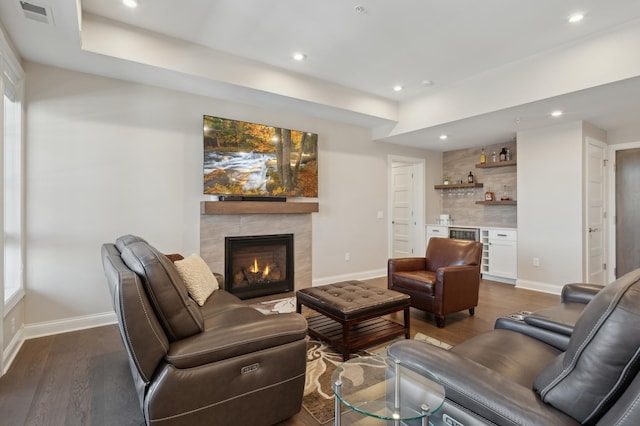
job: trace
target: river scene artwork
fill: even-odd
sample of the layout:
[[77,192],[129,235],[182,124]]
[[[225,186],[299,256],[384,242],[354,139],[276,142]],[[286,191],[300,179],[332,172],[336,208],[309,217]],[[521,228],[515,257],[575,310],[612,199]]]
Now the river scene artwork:
[[205,115],[203,122],[204,153],[203,170],[204,193],[216,195],[230,194],[267,196],[318,197],[317,152],[318,134],[210,116]]

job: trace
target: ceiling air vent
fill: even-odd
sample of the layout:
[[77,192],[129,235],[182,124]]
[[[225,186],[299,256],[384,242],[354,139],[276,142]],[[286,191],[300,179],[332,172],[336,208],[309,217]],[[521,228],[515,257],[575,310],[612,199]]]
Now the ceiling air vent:
[[20,5],[26,18],[50,25],[53,23],[51,13],[49,9],[44,6],[38,5],[24,1],[20,1]]

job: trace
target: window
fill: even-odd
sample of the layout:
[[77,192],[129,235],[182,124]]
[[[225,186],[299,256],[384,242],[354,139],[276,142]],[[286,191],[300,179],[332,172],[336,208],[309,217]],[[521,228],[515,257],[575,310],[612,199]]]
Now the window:
[[3,211],[4,251],[3,273],[4,301],[5,305],[10,305],[18,301],[24,293],[23,270],[23,136],[22,114],[23,71],[3,39],[1,46],[2,64],[3,112],[2,117],[3,131],[2,135],[3,157]]

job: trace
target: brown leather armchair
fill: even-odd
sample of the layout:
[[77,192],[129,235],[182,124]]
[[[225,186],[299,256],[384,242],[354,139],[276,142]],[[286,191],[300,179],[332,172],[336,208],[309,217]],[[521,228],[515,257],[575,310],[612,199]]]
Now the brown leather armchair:
[[478,301],[482,247],[481,242],[444,238],[430,238],[425,257],[409,258],[397,258],[388,260],[388,288],[411,296],[411,306],[435,314],[437,327],[443,328],[445,321],[445,315],[467,309],[472,316]]

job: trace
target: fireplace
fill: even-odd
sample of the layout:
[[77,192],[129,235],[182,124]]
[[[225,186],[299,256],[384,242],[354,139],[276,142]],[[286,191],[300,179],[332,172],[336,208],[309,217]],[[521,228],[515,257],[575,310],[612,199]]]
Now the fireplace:
[[293,234],[281,234],[277,235],[268,235],[225,237],[225,289],[240,298],[245,299],[287,292],[294,291],[293,238]]

